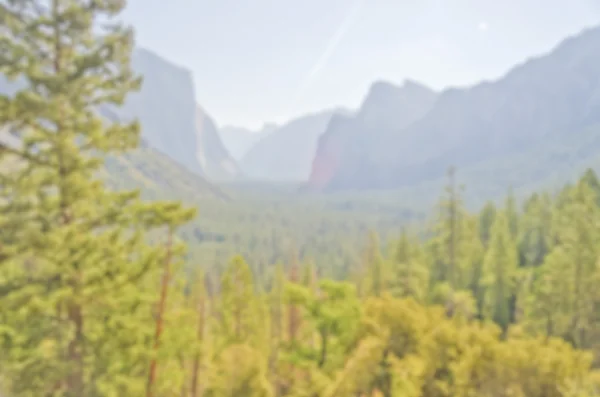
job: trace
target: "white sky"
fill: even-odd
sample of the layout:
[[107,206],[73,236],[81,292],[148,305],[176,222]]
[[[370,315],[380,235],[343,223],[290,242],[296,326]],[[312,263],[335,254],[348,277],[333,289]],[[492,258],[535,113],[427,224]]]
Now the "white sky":
[[265,122],[283,122],[295,116],[336,106],[357,107],[372,81],[381,79],[398,83],[409,77],[437,89],[453,85],[464,85],[500,76],[516,63],[549,50],[565,37],[577,33],[586,27],[600,24],[600,0],[168,0],[130,0],[125,18],[136,27],[138,43],[172,61],[193,71],[198,101],[216,120],[219,125],[228,124],[257,128]]

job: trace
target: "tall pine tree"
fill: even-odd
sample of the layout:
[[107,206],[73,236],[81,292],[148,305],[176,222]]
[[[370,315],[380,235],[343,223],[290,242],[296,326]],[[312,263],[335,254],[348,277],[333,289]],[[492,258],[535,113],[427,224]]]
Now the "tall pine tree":
[[10,230],[11,238],[0,241],[3,247],[0,265],[0,300],[6,332],[2,347],[3,368],[11,381],[11,395],[67,396],[69,397],[139,394],[148,365],[145,353],[150,341],[143,333],[131,338],[132,322],[141,319],[150,302],[142,288],[160,266],[165,253],[161,246],[148,246],[147,232],[163,225],[175,227],[192,216],[193,211],[184,211],[177,205],[142,204],[136,192],[109,192],[98,177],[106,154],[117,154],[136,147],[139,140],[138,123],[110,123],[99,115],[99,111],[122,104],[128,93],[141,85],[129,66],[133,41],[132,32],[115,19],[125,7],[125,1],[28,0],[1,2],[0,9],[3,35],[0,47],[0,73],[19,81],[20,89],[13,95],[0,97],[0,126],[9,127],[14,139],[0,144],[0,213],[8,214],[0,220],[0,230]]
[[484,263],[484,284],[485,288],[484,307],[484,311],[487,317],[493,320],[504,329],[508,328],[513,316],[511,303],[514,298],[517,273],[517,252],[515,244],[511,236],[510,225],[506,215],[502,212],[497,214],[492,228],[490,244],[485,256]]

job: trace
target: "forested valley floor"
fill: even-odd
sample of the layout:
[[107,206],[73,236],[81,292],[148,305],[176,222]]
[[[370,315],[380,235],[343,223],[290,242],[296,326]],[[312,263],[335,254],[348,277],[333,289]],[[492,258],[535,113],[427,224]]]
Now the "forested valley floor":
[[[127,94],[142,84],[130,68],[133,32],[112,20],[125,6],[124,1],[0,1],[2,28],[0,74],[28,83],[12,96],[0,95],[0,227],[0,394],[9,397],[386,397],[391,396],[422,397],[588,397],[598,395],[600,353],[600,182],[592,170],[557,194],[535,193],[522,203],[509,192],[503,204],[488,203],[479,213],[466,210],[461,191],[451,179],[437,206],[427,216],[363,201],[330,208],[324,198],[284,201],[213,200],[189,209],[183,202],[150,200],[139,191],[104,180],[108,157],[123,159],[140,144],[139,123],[108,122],[97,111],[104,106],[121,106]],[[184,184],[191,195],[195,185],[188,178]],[[318,213],[306,210],[320,200]]]

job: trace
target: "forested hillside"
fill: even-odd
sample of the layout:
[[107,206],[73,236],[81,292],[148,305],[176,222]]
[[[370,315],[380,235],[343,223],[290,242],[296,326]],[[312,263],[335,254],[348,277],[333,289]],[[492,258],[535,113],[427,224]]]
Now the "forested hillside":
[[[139,125],[115,118],[108,120],[96,112],[98,105],[122,106],[126,95],[140,87],[131,67],[132,32],[114,21],[124,7],[123,0],[92,1],[33,1],[0,3],[0,13],[6,29],[0,72],[9,78],[21,78],[27,83],[14,93],[0,95],[0,128],[10,127],[10,140],[0,140],[0,395],[11,397],[368,397],[410,396],[415,397],[585,397],[598,396],[600,355],[600,181],[592,170],[555,195],[541,192],[520,203],[509,190],[502,205],[488,204],[478,213],[468,212],[451,168],[446,189],[426,221],[415,214],[386,202],[324,201],[315,195],[284,202],[275,190],[271,201],[248,190],[234,198],[216,200],[195,194],[207,188],[190,174],[140,145]],[[194,256],[206,245],[227,240],[228,247],[250,247],[246,257],[222,250],[219,257]],[[133,188],[166,168],[169,177],[142,194]],[[129,178],[114,178],[130,163],[141,173]],[[212,219],[199,229],[195,219]],[[182,202],[203,204],[190,209]],[[384,238],[370,230],[386,230]]]

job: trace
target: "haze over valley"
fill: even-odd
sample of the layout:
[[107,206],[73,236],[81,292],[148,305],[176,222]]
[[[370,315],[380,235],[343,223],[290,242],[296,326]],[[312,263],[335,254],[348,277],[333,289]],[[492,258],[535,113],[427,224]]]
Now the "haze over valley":
[[296,196],[319,193],[335,197],[350,192],[360,193],[391,194],[406,202],[431,203],[443,185],[448,167],[455,167],[462,182],[466,184],[468,201],[477,204],[479,198],[501,197],[510,186],[520,195],[541,188],[556,188],[590,167],[600,166],[600,148],[596,139],[600,110],[600,27],[586,29],[557,43],[550,52],[537,54],[510,69],[500,78],[466,87],[454,87],[439,91],[411,79],[401,82],[373,81],[357,109],[335,108],[307,114],[280,124],[268,123],[256,130],[242,127],[222,126],[202,106],[202,98],[197,97],[193,73],[146,49],[139,48],[134,51],[133,66],[145,78],[142,92],[132,95],[118,116],[124,119],[138,117],[142,126],[142,137],[149,147],[160,152],[189,171],[217,185],[289,185]]
[[0,0],[0,397],[600,397],[600,3],[595,0],[418,0],[191,1],[129,0]]

